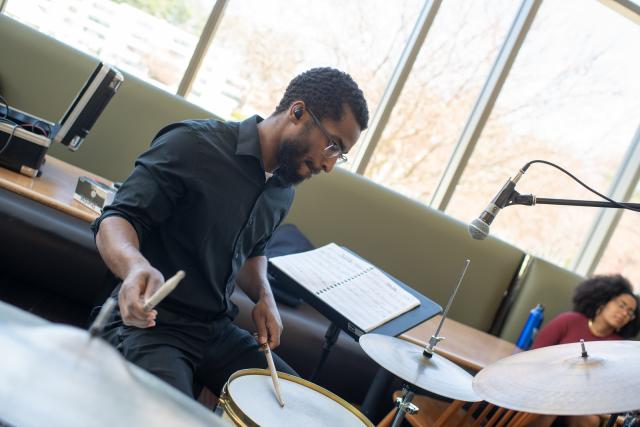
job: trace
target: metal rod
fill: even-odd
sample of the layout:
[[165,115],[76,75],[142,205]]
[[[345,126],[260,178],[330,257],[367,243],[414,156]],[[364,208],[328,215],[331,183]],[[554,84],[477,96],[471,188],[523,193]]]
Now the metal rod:
[[434,334],[431,338],[423,353],[425,356],[430,358],[433,354],[433,351],[438,342],[445,338],[439,336],[440,331],[447,316],[449,310],[461,284],[470,263],[470,259],[466,259],[463,269],[459,277],[456,287],[451,295],[441,318],[438,326]]
[[588,354],[586,350],[584,339],[580,339],[581,348],[582,354],[581,352],[581,357],[585,359],[588,358]]
[[396,402],[398,406],[398,411],[392,423],[391,427],[399,427],[401,424],[406,412],[414,413],[415,411],[410,409],[412,408],[411,401],[413,397],[414,393],[410,390],[408,385],[404,385],[402,392],[402,399]]
[[618,208],[622,209],[626,207],[630,207],[636,209],[640,209],[640,203],[627,203],[621,202],[620,204],[616,204],[611,202],[603,201],[587,201],[583,200],[563,199],[541,198],[535,197],[535,204],[563,205],[576,206],[598,207],[611,208]]
[[111,313],[116,305],[116,301],[114,297],[109,297],[104,303],[94,321],[91,325],[89,329],[90,338],[94,337],[101,333],[104,328]]
[[587,200],[565,199],[543,198],[539,198],[531,194],[523,195],[516,192],[506,205],[505,207],[516,205],[534,206],[538,204],[576,206],[614,208],[621,209],[632,208],[629,210],[640,209],[640,204],[638,203],[617,202],[617,203],[606,201],[593,201]]

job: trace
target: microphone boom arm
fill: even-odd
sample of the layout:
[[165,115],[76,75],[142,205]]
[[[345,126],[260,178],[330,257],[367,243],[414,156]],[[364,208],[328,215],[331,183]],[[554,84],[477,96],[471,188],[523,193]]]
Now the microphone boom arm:
[[[501,209],[508,206],[517,205],[533,206],[539,204],[593,207],[627,209],[640,213],[640,203],[625,203],[617,202],[591,188],[567,171],[553,163],[541,160],[536,160],[526,164],[513,179],[509,179],[480,215],[469,224],[468,228],[470,236],[477,240],[484,240],[489,234],[490,226]],[[571,177],[588,190],[601,197],[606,201],[543,198],[539,198],[531,194],[525,195],[519,193],[514,189],[517,183],[532,163],[544,163],[555,167]]]
[[537,204],[559,205],[572,206],[599,207],[606,208],[614,208],[636,210],[640,211],[640,203],[617,203],[605,201],[595,201],[585,200],[567,199],[539,198],[530,194],[526,195],[522,195],[515,191],[510,196],[508,201],[505,205],[505,207],[517,205],[533,206]]

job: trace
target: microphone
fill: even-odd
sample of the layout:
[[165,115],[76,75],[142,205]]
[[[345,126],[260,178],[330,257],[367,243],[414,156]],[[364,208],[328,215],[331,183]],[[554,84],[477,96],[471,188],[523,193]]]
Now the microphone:
[[477,240],[483,240],[488,236],[491,224],[497,215],[499,211],[509,203],[516,192],[514,187],[524,172],[521,169],[514,179],[509,178],[502,188],[480,215],[471,222],[468,227],[468,230],[471,237]]

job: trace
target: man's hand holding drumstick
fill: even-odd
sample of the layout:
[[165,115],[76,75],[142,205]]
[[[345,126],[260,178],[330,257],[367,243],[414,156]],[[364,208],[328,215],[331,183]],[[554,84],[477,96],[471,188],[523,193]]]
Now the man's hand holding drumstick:
[[160,303],[168,294],[172,292],[179,283],[185,276],[185,272],[181,270],[168,280],[149,298],[145,302],[142,309],[146,312],[149,312],[154,309],[156,305]]
[[[140,328],[146,328],[155,326],[155,321],[157,313],[154,307],[171,292],[185,276],[184,271],[180,271],[164,283],[159,279],[163,276],[157,270],[150,268],[149,270],[135,271],[133,277],[129,276],[123,283],[119,296],[119,304],[123,321],[124,324]],[[143,288],[145,293],[141,296]]]

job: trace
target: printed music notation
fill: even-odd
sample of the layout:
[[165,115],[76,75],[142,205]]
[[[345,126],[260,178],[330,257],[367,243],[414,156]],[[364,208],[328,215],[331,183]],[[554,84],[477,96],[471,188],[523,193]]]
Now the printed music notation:
[[301,253],[271,258],[270,262],[293,280],[311,292],[336,310],[343,316],[364,331],[368,332],[410,310],[420,305],[419,300],[405,290],[374,266],[334,243],[316,249]]

